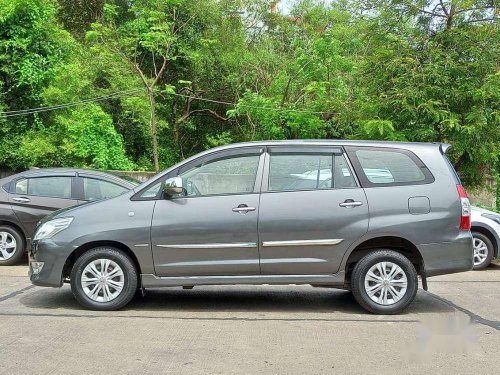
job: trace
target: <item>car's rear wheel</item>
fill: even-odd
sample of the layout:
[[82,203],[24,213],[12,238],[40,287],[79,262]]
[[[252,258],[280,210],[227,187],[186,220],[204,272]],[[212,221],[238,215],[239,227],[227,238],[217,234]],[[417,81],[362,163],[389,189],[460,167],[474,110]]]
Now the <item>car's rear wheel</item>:
[[91,250],[85,253],[77,259],[74,265],[70,276],[72,292],[79,303],[86,308],[94,310],[116,310],[122,308],[131,301],[137,291],[138,281],[138,274],[133,262],[128,255],[118,249],[107,247],[100,247]]
[[13,265],[17,263],[21,260],[25,253],[25,243],[24,236],[16,229],[10,226],[0,226],[0,266],[4,266]]
[[494,253],[493,245],[490,239],[482,233],[473,231],[472,233],[473,239],[473,243],[474,259],[473,257],[474,264],[473,269],[478,270],[483,269],[489,266],[493,257],[493,251]]
[[402,311],[411,304],[415,297],[418,287],[418,277],[414,266],[406,257],[397,252],[389,250],[378,250],[368,254],[361,259],[354,267],[351,278],[351,287],[353,295],[356,300],[363,308],[372,313],[381,314],[396,314]]

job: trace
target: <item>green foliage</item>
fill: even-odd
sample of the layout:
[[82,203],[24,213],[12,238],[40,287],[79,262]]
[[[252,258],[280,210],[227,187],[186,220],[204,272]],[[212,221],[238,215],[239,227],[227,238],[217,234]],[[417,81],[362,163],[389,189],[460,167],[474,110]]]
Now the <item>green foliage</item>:
[[[138,91],[92,104],[25,116],[0,118],[0,168],[69,165],[119,169],[130,168],[149,170],[153,168],[151,113],[155,114],[160,166],[165,167],[204,149],[233,142],[264,139],[323,138],[380,139],[394,141],[448,142],[453,145],[450,156],[464,182],[471,186],[480,184],[485,174],[497,175],[500,162],[500,74],[498,68],[500,35],[493,2],[486,0],[442,0],[437,8],[433,0],[408,0],[332,1],[296,0],[288,16],[271,12],[272,0],[249,0],[242,3],[238,0],[93,0],[86,2],[79,0],[0,0],[0,112],[65,103],[127,90]],[[165,70],[159,74],[165,60]]]

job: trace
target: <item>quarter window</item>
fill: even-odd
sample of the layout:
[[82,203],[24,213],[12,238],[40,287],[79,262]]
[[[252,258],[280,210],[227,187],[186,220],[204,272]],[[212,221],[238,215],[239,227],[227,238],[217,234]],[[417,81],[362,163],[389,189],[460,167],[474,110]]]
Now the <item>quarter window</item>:
[[83,178],[84,196],[84,200],[92,201],[110,198],[120,195],[129,190],[124,187],[107,181],[91,178]]
[[40,196],[58,198],[63,198],[67,199],[71,198],[71,193],[72,177],[39,177],[35,178],[23,179],[17,181],[15,187],[15,194],[23,194],[35,196]]
[[186,171],[179,174],[183,181],[183,185],[186,190],[186,196],[201,196],[231,194],[244,194],[253,192],[259,163],[260,155],[251,155],[239,156],[215,160],[200,164]]
[[354,152],[367,181],[371,184],[376,185],[388,184],[401,185],[416,183],[425,183],[432,179],[432,176],[425,166],[415,156],[408,152],[404,152],[397,150],[389,150],[359,149]]

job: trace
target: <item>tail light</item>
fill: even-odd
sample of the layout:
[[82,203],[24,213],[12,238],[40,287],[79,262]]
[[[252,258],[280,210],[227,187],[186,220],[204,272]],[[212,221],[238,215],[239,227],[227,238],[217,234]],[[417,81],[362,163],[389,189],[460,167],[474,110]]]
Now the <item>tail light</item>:
[[466,192],[462,185],[457,185],[457,189],[458,193],[461,203],[461,213],[460,230],[470,230],[471,228],[471,206]]

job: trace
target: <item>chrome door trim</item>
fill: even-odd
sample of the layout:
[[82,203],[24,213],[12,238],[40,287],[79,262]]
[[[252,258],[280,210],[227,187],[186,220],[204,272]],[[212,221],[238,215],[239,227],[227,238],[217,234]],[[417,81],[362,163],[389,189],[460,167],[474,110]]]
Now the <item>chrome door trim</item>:
[[203,249],[226,248],[256,248],[258,243],[252,242],[244,242],[242,243],[217,243],[195,244],[174,244],[170,245],[158,244],[154,245],[157,247],[166,248],[191,249]]
[[280,247],[289,246],[311,246],[332,245],[336,245],[342,242],[344,239],[322,239],[320,240],[302,240],[280,241],[263,241],[262,246],[265,247],[273,247],[282,246]]

